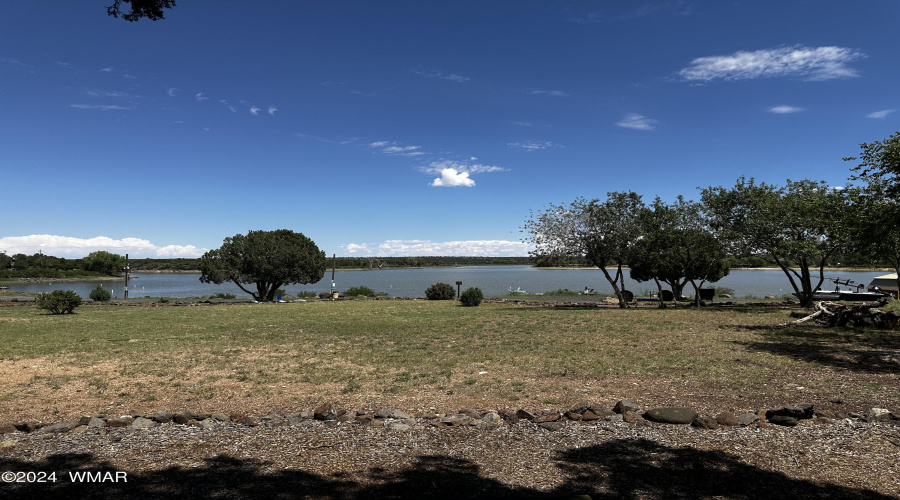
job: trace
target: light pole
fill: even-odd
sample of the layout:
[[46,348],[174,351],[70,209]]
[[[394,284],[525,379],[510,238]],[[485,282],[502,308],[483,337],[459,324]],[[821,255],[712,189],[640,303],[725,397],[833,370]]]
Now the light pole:
[[128,299],[128,290],[129,270],[128,259],[128,255],[126,252],[125,261],[125,269],[124,267],[125,275],[125,284],[124,299]]

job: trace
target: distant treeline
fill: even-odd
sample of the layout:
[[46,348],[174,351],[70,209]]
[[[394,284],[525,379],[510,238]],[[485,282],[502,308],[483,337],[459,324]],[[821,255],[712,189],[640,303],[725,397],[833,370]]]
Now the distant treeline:
[[[427,256],[425,257],[338,257],[334,260],[328,259],[329,267],[334,263],[337,269],[370,269],[393,268],[440,267],[487,265],[533,265],[534,259],[530,257],[459,257]],[[174,258],[170,259],[148,259],[133,259],[128,263],[132,272],[149,271],[187,271],[199,269],[199,259]]]

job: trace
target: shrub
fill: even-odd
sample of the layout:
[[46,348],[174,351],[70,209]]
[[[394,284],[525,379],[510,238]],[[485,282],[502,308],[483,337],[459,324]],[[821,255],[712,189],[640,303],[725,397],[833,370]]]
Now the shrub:
[[44,293],[38,294],[36,300],[38,304],[39,308],[49,310],[53,314],[72,314],[75,308],[81,305],[82,299],[73,291],[55,290],[49,293]]
[[104,302],[110,300],[112,295],[109,291],[99,285],[89,293],[89,298],[95,301]]
[[425,290],[425,295],[428,300],[451,300],[455,298],[456,293],[454,289],[451,285],[444,283],[436,283]]
[[228,299],[228,300],[237,298],[235,294],[227,293],[217,293],[217,294],[211,297],[211,298],[218,299]]
[[348,297],[359,296],[375,296],[375,292],[371,289],[365,286],[350,287],[343,295]]
[[473,287],[468,289],[461,293],[460,301],[463,306],[470,307],[478,306],[482,301],[484,297],[482,291],[478,288]]

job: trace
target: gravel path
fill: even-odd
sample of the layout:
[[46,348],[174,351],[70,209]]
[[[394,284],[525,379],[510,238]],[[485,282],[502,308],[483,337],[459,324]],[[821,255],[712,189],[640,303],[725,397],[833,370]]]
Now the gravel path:
[[[170,424],[140,430],[124,428],[81,428],[81,432],[57,433],[44,432],[7,434],[0,438],[0,471],[56,471],[56,482],[35,484],[0,484],[0,494],[4,499],[25,498],[360,498],[413,498],[436,497],[471,498],[843,498],[900,499],[900,426],[883,423],[866,423],[848,419],[825,425],[810,423],[789,428],[764,425],[703,430],[692,427],[650,423],[604,422],[588,424],[567,421],[560,430],[549,431],[529,422],[503,423],[489,430],[470,427],[439,428],[418,418],[403,430],[347,423],[308,420],[288,425],[251,427],[231,422],[220,422],[208,428]],[[70,471],[108,472],[105,482],[84,483],[71,480]]]

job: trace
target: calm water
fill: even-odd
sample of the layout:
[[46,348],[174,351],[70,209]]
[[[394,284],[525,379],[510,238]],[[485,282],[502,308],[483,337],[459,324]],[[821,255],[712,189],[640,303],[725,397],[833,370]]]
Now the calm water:
[[[521,289],[532,293],[567,289],[580,292],[587,286],[599,293],[612,293],[611,289],[599,269],[560,270],[556,269],[537,269],[526,266],[476,266],[472,267],[352,271],[337,271],[335,277],[336,290],[343,291],[354,286],[365,286],[394,297],[422,297],[426,288],[437,282],[444,282],[455,286],[456,281],[463,281],[462,288],[479,287],[487,297],[506,295],[510,289]],[[200,283],[198,274],[133,274],[129,284],[129,297],[198,297],[226,293],[233,293],[239,298],[251,297],[232,284],[215,285]],[[761,297],[767,294],[782,295],[793,293],[790,284],[782,271],[776,270],[736,270],[714,285],[734,289],[736,298],[751,295]],[[23,284],[7,283],[11,290],[26,292],[48,292],[55,289],[72,290],[84,298],[100,283],[118,298],[123,298],[124,280],[106,281],[65,283]],[[315,284],[286,286],[284,290],[293,295],[300,291],[327,292],[331,287],[331,273],[329,269],[322,281]],[[828,272],[826,278],[848,279],[866,285],[876,276],[885,272]],[[626,288],[641,296],[643,291],[655,290],[654,283],[638,283],[626,278]],[[834,285],[827,280],[822,287],[830,290]]]

